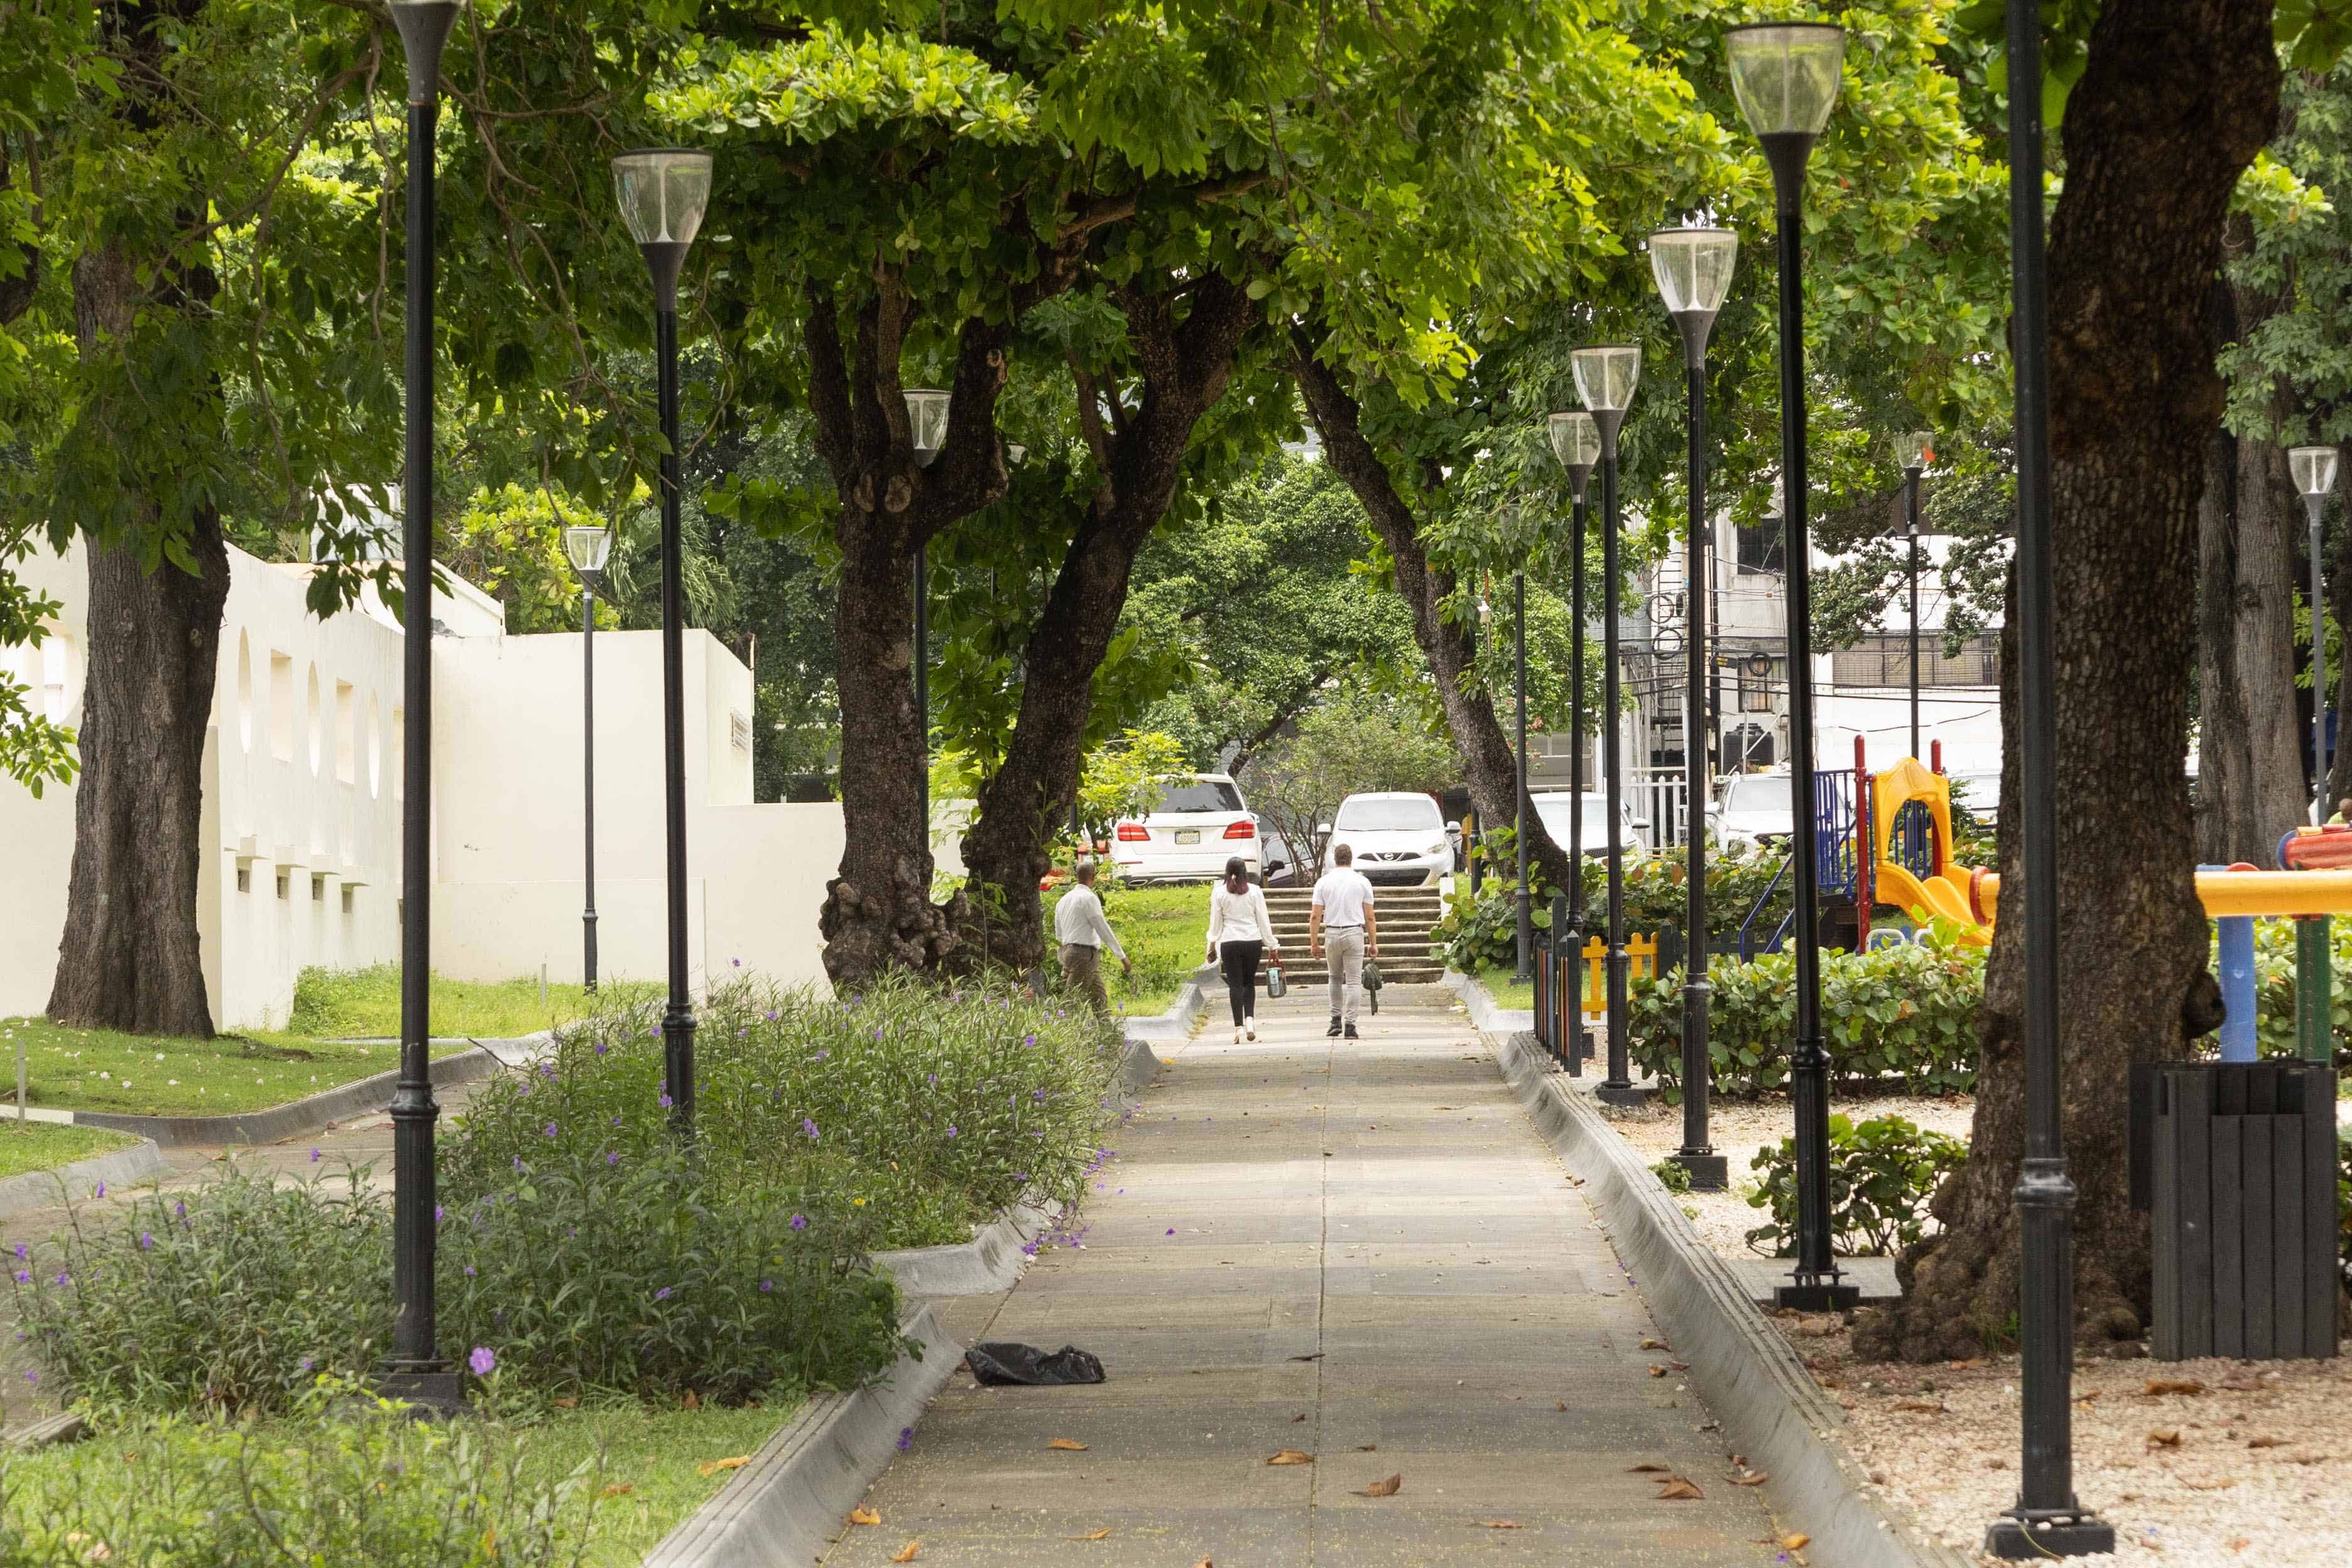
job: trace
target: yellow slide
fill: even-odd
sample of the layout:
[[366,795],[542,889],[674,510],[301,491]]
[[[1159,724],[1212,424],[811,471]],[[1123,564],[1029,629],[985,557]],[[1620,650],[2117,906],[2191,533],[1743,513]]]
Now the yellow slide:
[[1976,921],[1966,890],[1942,875],[1928,877],[1924,882],[1901,864],[1881,858],[1874,868],[1877,900],[1904,909],[1915,921],[1925,926],[1931,918],[1948,921],[1961,929],[1961,940],[1970,945],[1990,946],[1992,934],[1991,928]]

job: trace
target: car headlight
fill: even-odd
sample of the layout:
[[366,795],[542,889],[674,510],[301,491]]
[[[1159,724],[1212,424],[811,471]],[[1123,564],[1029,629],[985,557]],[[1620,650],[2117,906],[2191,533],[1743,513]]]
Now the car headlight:
[[1426,853],[1432,856],[1441,856],[1448,853],[1449,846],[1442,842],[1432,846],[1427,849]]

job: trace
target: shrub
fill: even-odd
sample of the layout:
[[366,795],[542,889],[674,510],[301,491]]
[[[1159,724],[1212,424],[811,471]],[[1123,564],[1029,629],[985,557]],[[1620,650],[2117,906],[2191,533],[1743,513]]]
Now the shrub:
[[[811,992],[740,978],[716,986],[702,1011],[697,1050],[697,1149],[701,1169],[713,1183],[781,1192],[803,1207],[827,1207],[860,1226],[853,1239],[872,1247],[958,1242],[1024,1194],[1075,1201],[1104,1156],[1098,1139],[1112,1111],[1119,1033],[1077,1008],[1050,1006],[1007,988],[976,985],[946,995],[912,979],[889,978],[836,1003]],[[453,1210],[504,1188],[519,1159],[529,1168],[560,1154],[581,1165],[616,1156],[633,1168],[667,1144],[669,1114],[656,1006],[650,1002],[602,1014],[563,1035],[554,1056],[534,1073],[502,1076],[478,1091],[444,1152],[441,1170]]]
[[[1892,1254],[1924,1235],[1929,1219],[1927,1205],[1942,1181],[1967,1159],[1968,1145],[1958,1138],[1920,1128],[1906,1119],[1887,1115],[1855,1123],[1843,1115],[1829,1118],[1831,1221],[1833,1249],[1843,1255]],[[1794,1138],[1783,1138],[1778,1146],[1759,1150],[1751,1164],[1760,1174],[1760,1186],[1748,1200],[1752,1206],[1769,1209],[1770,1221],[1746,1233],[1750,1247],[1775,1257],[1793,1257],[1798,1224]]]
[[[1977,1061],[1976,1015],[1983,981],[1983,950],[1906,943],[1858,954],[1822,954],[1822,1024],[1836,1080],[1878,1090],[1899,1079],[1906,1093],[1972,1092]],[[1720,956],[1710,962],[1709,1047],[1714,1093],[1748,1099],[1786,1086],[1795,1024],[1794,955],[1766,954],[1747,964]],[[1633,1059],[1657,1078],[1668,1103],[1678,1103],[1683,1005],[1679,973],[1631,983],[1628,1040]]]
[[[1516,962],[1516,878],[1486,879],[1476,897],[1470,895],[1467,874],[1458,874],[1444,916],[1433,933],[1450,967],[1468,974]],[[1784,856],[1746,846],[1727,853],[1710,853],[1707,868],[1708,910],[1715,941],[1728,942],[1769,889],[1771,895],[1756,921],[1759,946],[1768,941],[1790,906],[1794,892],[1786,879],[1772,887]],[[1668,924],[1681,929],[1687,921],[1687,865],[1678,855],[1653,855],[1625,863],[1624,879],[1628,931],[1648,933]],[[1606,866],[1589,856],[1584,872],[1589,916],[1597,931],[1606,903]],[[1549,889],[1538,880],[1533,920],[1538,930],[1549,929]],[[1507,830],[1498,830],[1489,837],[1503,843],[1505,858],[1509,846]]]
[[1692,1184],[1688,1168],[1669,1158],[1661,1160],[1652,1164],[1649,1168],[1669,1193],[1684,1195],[1691,1191]]

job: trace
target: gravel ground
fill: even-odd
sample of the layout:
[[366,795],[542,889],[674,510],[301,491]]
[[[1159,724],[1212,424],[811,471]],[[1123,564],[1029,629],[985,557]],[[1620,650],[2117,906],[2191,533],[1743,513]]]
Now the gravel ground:
[[[1736,1258],[1757,1256],[1745,1240],[1746,1231],[1766,1222],[1766,1210],[1749,1205],[1747,1196],[1758,1188],[1751,1163],[1759,1150],[1777,1143],[1793,1131],[1791,1109],[1785,1098],[1755,1101],[1717,1101],[1710,1107],[1709,1133],[1716,1150],[1727,1157],[1731,1187],[1724,1193],[1681,1194],[1680,1203],[1696,1213],[1693,1224],[1718,1256]],[[1967,1138],[1974,1111],[1972,1100],[1890,1096],[1874,1099],[1832,1100],[1832,1111],[1858,1121],[1886,1114],[1899,1115],[1925,1128]],[[1676,1151],[1682,1144],[1682,1110],[1654,1105],[1642,1110],[1601,1108],[1621,1134],[1640,1152],[1645,1163],[1654,1163]]]
[[[2319,1568],[2352,1560],[2352,1363],[2095,1360],[2078,1366],[2074,1381],[2075,1482],[2079,1497],[2117,1530],[2118,1552],[2076,1562],[2185,1565],[2264,1563],[2272,1568]],[[1774,1320],[1850,1418],[1843,1436],[1864,1468],[1952,1547],[1977,1552],[1988,1521],[2016,1500],[2020,1413],[2015,1357],[1928,1367],[1852,1362],[1848,1335],[1834,1316]],[[2193,1384],[2196,1392],[2148,1393],[2158,1384]]]

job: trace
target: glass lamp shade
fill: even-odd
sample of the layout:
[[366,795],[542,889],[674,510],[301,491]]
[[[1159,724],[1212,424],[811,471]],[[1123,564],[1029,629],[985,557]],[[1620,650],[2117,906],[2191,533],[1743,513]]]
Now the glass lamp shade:
[[1783,135],[1818,136],[1839,97],[1844,37],[1843,27],[1817,23],[1767,23],[1738,26],[1726,30],[1725,45],[1733,93],[1752,131],[1759,137]]
[[2338,466],[2338,448],[2331,445],[2315,445],[2292,447],[2287,454],[2291,473],[2299,493],[2306,499],[2324,496],[2335,488]]
[[1767,506],[1766,516],[1776,519],[1785,517],[1785,494],[1784,480],[1777,476],[1773,480]]
[[1560,412],[1549,415],[1548,424],[1550,444],[1559,462],[1572,471],[1590,468],[1601,459],[1601,445],[1599,431],[1590,414],[1582,412]]
[[910,444],[920,459],[927,463],[944,447],[947,433],[950,395],[948,391],[935,388],[908,388],[903,393],[909,422]]
[[1007,443],[1004,449],[1007,460],[1012,467],[1020,467],[1024,463],[1028,449],[1024,443]]
[[1737,233],[1717,227],[1683,227],[1657,231],[1649,237],[1649,250],[1654,279],[1664,307],[1671,316],[1701,311],[1711,316],[1720,309],[1731,279],[1738,249]]
[[712,157],[709,153],[684,149],[645,149],[625,153],[613,159],[616,195],[625,222],[634,239],[641,246],[658,244],[686,246],[697,236],[709,201],[712,177]]
[[567,526],[564,531],[564,546],[567,556],[576,571],[584,576],[601,573],[608,562],[612,541],[612,529],[603,525]]
[[1578,348],[1571,353],[1571,363],[1579,394],[1590,412],[1622,412],[1628,409],[1638,383],[1641,368],[1641,348],[1635,344],[1604,344]]
[[433,101],[437,91],[439,61],[458,10],[457,0],[390,0],[389,10],[403,43],[410,77],[408,100],[415,105]]
[[1935,461],[1931,432],[1915,431],[1896,436],[1895,443],[1898,466],[1909,473],[1921,472]]

